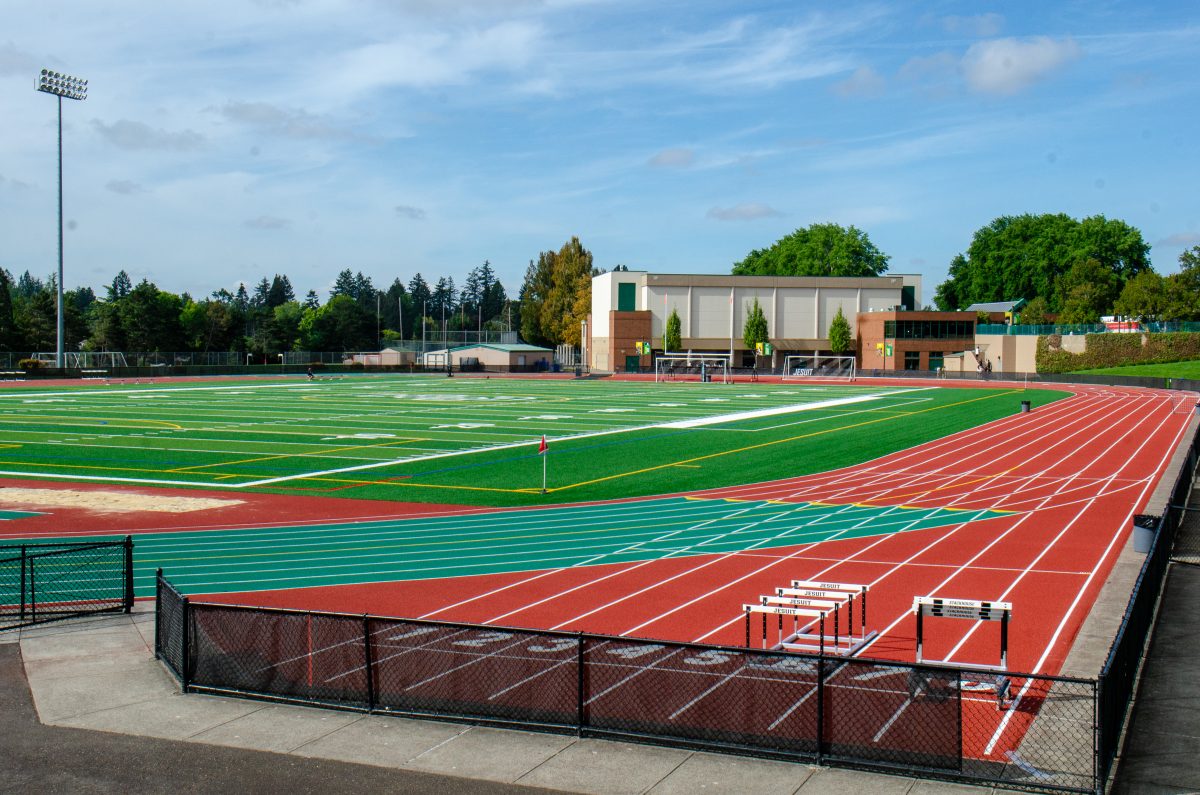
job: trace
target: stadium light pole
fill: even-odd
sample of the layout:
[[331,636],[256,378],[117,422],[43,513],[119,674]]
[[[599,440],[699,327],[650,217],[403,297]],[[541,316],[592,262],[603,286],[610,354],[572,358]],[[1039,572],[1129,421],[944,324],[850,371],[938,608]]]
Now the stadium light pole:
[[61,369],[64,364],[64,300],[63,277],[63,169],[62,146],[62,99],[86,100],[88,81],[83,79],[42,68],[36,90],[57,96],[58,114],[58,252],[56,368]]

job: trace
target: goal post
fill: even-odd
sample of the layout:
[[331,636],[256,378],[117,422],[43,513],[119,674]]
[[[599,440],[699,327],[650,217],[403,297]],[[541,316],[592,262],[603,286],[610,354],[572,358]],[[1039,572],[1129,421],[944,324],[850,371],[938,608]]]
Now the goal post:
[[817,355],[789,355],[785,357],[783,381],[799,381],[814,378],[836,379],[854,381],[856,375],[855,356]]
[[680,354],[668,353],[655,358],[655,381],[707,381],[723,383],[731,383],[731,354]]

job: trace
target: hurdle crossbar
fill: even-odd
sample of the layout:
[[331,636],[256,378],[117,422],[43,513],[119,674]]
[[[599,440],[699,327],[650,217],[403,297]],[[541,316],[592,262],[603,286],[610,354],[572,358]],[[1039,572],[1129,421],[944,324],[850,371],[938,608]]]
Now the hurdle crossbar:
[[[1008,626],[1012,611],[1012,604],[1007,602],[955,599],[927,596],[914,597],[913,610],[916,617],[916,662],[953,665],[959,668],[995,674],[994,687],[999,708],[1004,710],[1009,689],[1009,680],[1004,674],[1008,667]],[[998,621],[1000,625],[1000,664],[950,662],[946,660],[925,660],[923,654],[924,616],[981,621]]]
[[[761,604],[743,604],[746,626],[746,645],[748,649],[751,644],[751,614],[757,613],[762,615],[762,638],[763,648],[767,647],[767,615],[778,615],[779,633],[779,642],[772,648],[793,651],[815,651],[822,656],[825,652],[825,619],[830,610],[819,608],[759,603]],[[795,632],[787,638],[783,637],[783,616],[792,616],[794,622],[801,617],[817,619],[820,633],[816,636]],[[799,637],[809,642],[802,643],[796,642]],[[817,641],[815,647],[811,642],[812,638]],[[773,598],[763,596],[762,600]]]
[[869,586],[861,584],[798,580],[791,580],[791,589],[776,589],[780,595],[811,595],[817,598],[834,598],[817,596],[817,592],[832,594],[846,594],[849,599],[849,614],[847,622],[848,633],[853,637],[853,602],[856,597],[859,602],[859,640],[856,646],[856,652],[873,641],[879,633],[867,631],[867,597]]

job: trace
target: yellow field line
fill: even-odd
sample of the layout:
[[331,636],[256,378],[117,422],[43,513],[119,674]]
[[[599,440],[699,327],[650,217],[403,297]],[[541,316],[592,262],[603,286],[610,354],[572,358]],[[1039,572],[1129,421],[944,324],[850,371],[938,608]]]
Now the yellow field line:
[[554,491],[562,491],[617,479],[639,475],[663,469],[768,447],[839,432],[898,419],[906,419],[917,414],[944,409],[1013,394],[1007,391],[969,399],[941,406],[930,407],[903,415],[881,417],[825,430],[821,430],[773,441],[761,443],[654,466],[557,487]]
[[[351,445],[303,453],[279,454],[239,460],[219,462],[206,465],[200,465],[164,470],[168,473],[181,473],[221,466],[229,466],[267,461],[325,455],[354,450],[370,449],[429,440],[423,439],[391,439],[387,441],[375,444]],[[237,475],[221,475],[218,477],[237,477]]]
[[[34,464],[31,466],[46,466],[56,469],[80,469],[100,472],[94,477],[102,479],[107,472],[135,472],[162,475],[164,470],[157,469],[111,466],[98,467],[87,465],[76,465],[57,462],[45,465]],[[19,467],[30,467],[31,463],[27,461],[6,461],[0,460],[0,465]],[[29,471],[28,477],[53,477],[55,472],[43,472]],[[196,481],[193,485],[190,481],[188,485],[205,486],[205,481]]]
[[165,421],[151,420],[129,420],[122,418],[77,417],[78,416],[65,417],[60,419],[31,417],[22,415],[19,419],[19,424],[32,423],[54,424],[68,426],[77,426],[89,428],[95,427],[95,425],[78,421],[88,421],[110,425],[117,423],[126,423],[119,427],[146,427],[138,423],[148,423],[150,428],[160,426],[178,430],[184,430],[184,426]]
[[[1014,466],[999,473],[988,475],[965,481],[958,481],[934,488],[929,488],[898,495],[889,499],[898,501],[910,497],[927,495],[938,491],[947,490],[963,486],[967,486],[1007,476],[1019,466]],[[924,509],[917,506],[910,506],[901,505],[902,508]],[[1013,513],[1013,511],[1004,511],[996,509],[988,509],[1003,513]],[[881,507],[868,503],[862,503],[866,507]],[[975,510],[973,509],[965,509],[946,508],[942,510]],[[888,506],[894,504],[889,501]]]

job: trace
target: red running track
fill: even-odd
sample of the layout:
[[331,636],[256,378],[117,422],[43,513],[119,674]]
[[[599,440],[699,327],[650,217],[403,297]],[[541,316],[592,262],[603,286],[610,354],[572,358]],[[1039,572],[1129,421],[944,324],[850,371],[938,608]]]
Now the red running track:
[[[1191,418],[1175,411],[1169,392],[1076,386],[1073,397],[857,466],[816,475],[705,492],[705,496],[954,508],[988,508],[1014,512],[1001,518],[920,531],[770,549],[631,563],[436,580],[290,590],[221,596],[225,601],[584,631],[617,635],[732,644],[744,642],[740,605],[792,579],[818,579],[870,584],[871,625],[881,634],[865,655],[911,661],[916,631],[910,609],[914,595],[1013,601],[1010,668],[1033,673],[1056,673],[1129,532],[1131,517],[1143,507]],[[995,624],[949,621],[929,625],[927,655],[955,662],[995,662],[999,655]]]

